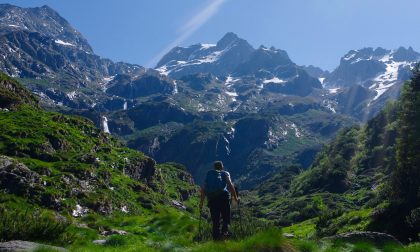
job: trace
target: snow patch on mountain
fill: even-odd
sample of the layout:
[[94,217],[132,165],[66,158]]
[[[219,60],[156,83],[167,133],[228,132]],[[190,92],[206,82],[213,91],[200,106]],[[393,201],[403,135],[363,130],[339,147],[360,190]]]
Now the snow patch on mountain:
[[57,45],[58,44],[66,46],[73,46],[74,48],[75,45],[71,43],[63,41],[64,40],[57,39],[54,41]]
[[398,72],[401,66],[402,67],[409,66],[413,63],[407,61],[397,62],[392,60],[392,56],[388,55],[385,55],[380,61],[386,64],[386,71],[375,78],[374,79],[374,84],[373,84],[368,88],[375,91],[376,91],[376,95],[373,99],[373,101],[378,99],[381,96],[390,88],[396,84],[398,79]]
[[207,63],[212,63],[218,60],[220,56],[223,52],[224,51],[215,51],[209,55],[198,59],[196,61],[192,61],[191,63],[184,65],[193,65]]
[[235,92],[227,91],[225,91],[225,94],[230,97],[231,97],[232,101],[234,102],[236,101],[236,97],[239,95]]
[[233,92],[225,91],[225,93],[229,96],[233,97],[237,97],[239,95],[235,92]]
[[206,109],[203,105],[204,104],[198,103],[197,107],[197,111],[199,112],[203,112],[207,110]]
[[201,46],[201,50],[207,50],[208,49],[216,46],[216,44],[201,43],[200,46]]
[[108,83],[113,80],[116,76],[114,75],[115,76],[104,77],[103,80],[105,83]]
[[278,78],[279,77],[274,77],[271,79],[265,79],[263,82],[264,84],[273,83],[279,84],[286,83],[286,81]]
[[76,91],[72,91],[72,92],[66,94],[66,95],[70,100],[74,100],[74,99],[76,96]]
[[20,28],[22,27],[18,25],[8,24],[9,27]]
[[240,79],[238,78],[234,79],[236,78],[234,78],[230,75],[229,75],[226,80],[225,82],[225,86],[230,87],[236,82],[240,81]]
[[296,125],[297,124],[293,123],[290,125],[290,128],[294,130],[295,131],[295,135],[298,139],[299,138],[303,136],[303,134]]
[[328,93],[333,94],[337,93],[340,89],[341,88],[339,88],[332,88],[327,90],[330,92]]
[[165,65],[164,65],[160,67],[155,69],[156,70],[162,75],[167,76],[168,76],[168,74],[172,71],[167,69],[169,68]]
[[343,60],[348,61],[352,59],[356,56],[356,53],[351,53],[353,54],[349,54],[344,57]]
[[268,146],[273,146],[277,145],[278,141],[279,143],[285,135],[283,134],[280,136],[276,134],[275,133],[276,130],[272,128],[271,127],[268,131],[267,138],[268,136],[267,142],[266,140],[264,144]]
[[328,100],[323,100],[322,105],[333,113],[337,113],[336,109],[334,108],[337,106],[337,102],[336,101]]

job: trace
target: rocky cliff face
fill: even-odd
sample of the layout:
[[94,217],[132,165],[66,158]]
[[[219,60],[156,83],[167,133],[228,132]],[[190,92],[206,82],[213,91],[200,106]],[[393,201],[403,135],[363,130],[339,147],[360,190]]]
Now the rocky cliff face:
[[[109,105],[113,100],[113,92],[122,97],[134,97],[151,95],[157,92],[172,93],[175,84],[159,79],[154,71],[146,71],[142,66],[120,62],[116,63],[95,55],[85,38],[57,13],[47,6],[36,8],[24,8],[3,4],[0,8],[0,55],[3,59],[0,63],[0,70],[14,77],[23,78],[26,85],[39,96],[44,103],[54,106],[63,106],[78,109],[97,108],[101,110],[116,110],[115,105]],[[117,80],[127,78],[129,82],[117,83]],[[103,92],[112,85],[109,95]],[[122,86],[116,89],[115,84]],[[156,82],[161,87],[155,87]],[[125,88],[124,85],[131,85]],[[116,77],[121,75],[126,77]]]
[[6,156],[0,156],[0,188],[6,191],[6,193],[19,195],[20,196],[30,197],[34,195],[38,191],[42,188],[42,181],[38,173],[31,171],[28,167],[21,163]]
[[[336,100],[340,107],[351,107],[355,108],[350,114],[365,120],[372,117],[383,107],[387,100],[398,98],[401,87],[404,82],[410,78],[410,71],[420,59],[420,54],[414,51],[411,47],[407,48],[401,47],[395,50],[387,50],[379,47],[375,49],[371,48],[367,48],[351,51],[341,58],[340,65],[329,75],[325,78],[324,85],[340,94]],[[354,92],[357,88],[360,92]]]
[[245,62],[254,50],[250,44],[245,40],[240,38],[234,33],[228,33],[216,44],[197,44],[185,48],[181,47],[175,47],[158,62],[156,69],[163,74],[168,75],[174,78],[178,78],[187,75],[202,73],[212,73],[216,75],[227,75],[236,69],[241,63]]
[[30,92],[21,85],[11,78],[0,72],[0,109],[5,110],[15,109],[19,106],[25,104],[29,104],[33,106],[38,106],[38,99]]
[[1,4],[0,7],[1,10],[0,15],[0,24],[3,29],[9,29],[33,31],[37,31],[41,35],[47,37],[52,37],[57,39],[57,44],[70,45],[76,46],[81,50],[85,51],[92,54],[94,52],[85,38],[54,10],[45,5],[41,7],[29,8],[22,8],[8,4]]

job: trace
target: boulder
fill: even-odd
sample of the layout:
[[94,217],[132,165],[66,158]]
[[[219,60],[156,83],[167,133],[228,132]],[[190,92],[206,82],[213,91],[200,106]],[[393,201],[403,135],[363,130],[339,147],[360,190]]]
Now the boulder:
[[93,244],[101,245],[105,245],[106,244],[106,240],[100,239],[102,240],[95,240],[94,239]]
[[171,204],[175,207],[181,210],[186,210],[186,206],[181,202],[176,200],[171,200]]
[[40,187],[41,183],[41,179],[39,175],[35,172],[31,171],[28,167],[21,163],[9,157],[0,155],[0,188],[5,189],[8,193],[20,195],[27,195],[31,193],[35,190]]
[[147,158],[143,160],[130,160],[127,164],[124,171],[128,176],[139,181],[143,181],[145,180],[148,182],[152,180],[152,179],[156,174],[156,161],[150,158]]
[[129,232],[122,230],[113,229],[109,230],[103,230],[99,233],[104,236],[117,235],[127,235],[128,233]]
[[296,237],[293,235],[294,234],[289,233],[283,233],[283,236],[289,239]]

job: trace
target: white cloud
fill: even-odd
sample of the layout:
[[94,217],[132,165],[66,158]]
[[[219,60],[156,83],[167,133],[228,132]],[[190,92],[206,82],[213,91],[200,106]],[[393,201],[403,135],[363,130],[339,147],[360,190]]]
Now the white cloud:
[[179,29],[179,36],[172,42],[162,50],[149,62],[148,66],[153,66],[170,50],[174,47],[179,45],[187,39],[196,31],[218,12],[220,8],[226,0],[212,0],[209,4],[205,6],[203,10],[202,10],[194,16]]

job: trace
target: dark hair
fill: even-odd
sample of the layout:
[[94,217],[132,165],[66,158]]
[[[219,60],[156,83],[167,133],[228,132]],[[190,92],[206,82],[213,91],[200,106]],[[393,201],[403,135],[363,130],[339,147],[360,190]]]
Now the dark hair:
[[215,161],[214,164],[214,169],[217,170],[223,170],[224,167],[222,161]]

